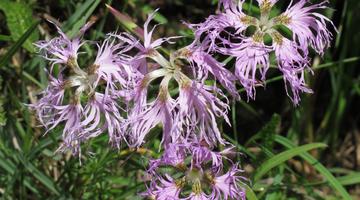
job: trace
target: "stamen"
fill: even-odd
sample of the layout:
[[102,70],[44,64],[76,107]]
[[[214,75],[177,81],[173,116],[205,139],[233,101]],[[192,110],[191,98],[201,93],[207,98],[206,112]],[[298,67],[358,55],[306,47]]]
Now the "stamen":
[[251,16],[242,16],[244,17],[240,17],[240,21],[246,25],[256,25],[257,23],[257,19]]
[[278,44],[278,45],[282,45],[283,41],[283,36],[278,32],[273,32],[271,35],[274,42]]
[[175,181],[175,184],[177,188],[183,188],[185,186],[186,182],[186,178],[184,177]]
[[276,24],[278,24],[287,25],[291,23],[291,17],[288,16],[284,14],[283,14],[279,16],[274,18],[275,25]]
[[100,66],[101,65],[92,64],[92,65],[88,67],[88,74],[94,74],[96,71]]
[[272,3],[268,0],[264,0],[262,4],[260,6],[260,10],[262,14],[268,14],[270,11],[272,7]]
[[259,31],[257,32],[253,35],[253,41],[258,43],[262,43],[263,41],[264,36],[265,34],[263,32]]
[[203,193],[202,192],[201,184],[199,180],[197,178],[197,181],[193,184],[192,189],[193,193],[198,195],[199,194]]

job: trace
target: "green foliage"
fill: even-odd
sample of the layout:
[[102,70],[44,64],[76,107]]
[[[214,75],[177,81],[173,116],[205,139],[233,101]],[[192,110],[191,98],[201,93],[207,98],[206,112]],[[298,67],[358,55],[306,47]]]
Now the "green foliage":
[[29,37],[31,37],[31,36],[36,29],[36,27],[39,23],[40,22],[36,22],[30,26],[28,30],[22,35],[21,36],[16,42],[8,51],[4,56],[0,58],[0,67],[1,67],[6,64],[17,51],[18,50],[19,50],[22,45],[26,43]]
[[[5,111],[3,107],[4,102],[4,98],[1,94],[0,96],[0,127],[4,126],[6,123],[6,115]],[[1,88],[3,80],[1,76],[0,77],[0,91],[2,91],[2,86]]]
[[75,36],[88,20],[90,16],[94,11],[99,4],[100,2],[100,0],[88,0],[85,4],[85,5],[89,5],[89,7],[86,7],[85,12],[78,12],[80,11],[84,11],[81,9],[73,14],[73,17],[69,19],[70,21],[68,22],[69,26],[73,25],[72,26],[71,30],[66,34],[71,38]]
[[[10,31],[12,40],[15,41],[19,40],[24,33],[34,24],[36,20],[33,18],[31,6],[30,8],[29,5],[19,2],[14,2],[6,0],[2,0],[0,3],[0,10],[4,12],[6,17],[7,26]],[[39,35],[37,31],[33,31],[35,32],[31,33],[23,44],[23,47],[30,52],[34,52],[34,48],[32,43],[38,40],[39,39]]]
[[255,171],[253,180],[256,182],[273,168],[298,155],[307,151],[309,151],[316,148],[323,148],[327,146],[324,144],[319,143],[315,143],[313,144],[309,144],[294,148],[283,152],[269,159],[259,166],[256,171]]
[[[342,185],[345,185],[344,183],[342,184],[325,168],[321,163],[312,156],[309,154],[305,152],[304,152],[299,155],[304,159],[304,160],[308,162],[326,178],[331,186],[340,193],[343,198],[346,199],[351,199],[351,197],[350,196]],[[275,141],[290,149],[292,150],[297,147],[290,141],[284,137],[277,135],[275,139]],[[348,181],[353,183],[353,181],[359,180],[355,178],[350,180],[346,177],[341,178],[346,180],[344,181]]]

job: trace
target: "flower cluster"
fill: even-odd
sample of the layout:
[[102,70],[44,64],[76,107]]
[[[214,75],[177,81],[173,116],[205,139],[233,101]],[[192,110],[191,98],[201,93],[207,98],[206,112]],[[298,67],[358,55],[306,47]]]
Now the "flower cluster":
[[[239,175],[243,171],[239,169],[237,164],[232,163],[229,157],[235,155],[231,147],[223,150],[219,152],[215,152],[211,150],[205,145],[198,141],[184,141],[184,143],[175,143],[170,145],[165,151],[163,155],[160,159],[152,160],[150,166],[148,173],[152,175],[152,180],[147,191],[141,195],[158,200],[181,200],[179,199],[196,200],[240,199],[245,200],[245,190],[240,184],[246,179]],[[224,164],[230,164],[230,169],[224,172]]]
[[48,60],[52,63],[49,73],[49,77],[50,81],[40,100],[36,104],[31,105],[36,111],[41,123],[46,127],[47,132],[53,129],[63,122],[65,125],[63,131],[63,143],[59,149],[61,151],[69,148],[75,154],[80,153],[80,143],[105,132],[109,135],[110,141],[114,146],[119,146],[121,141],[126,140],[124,132],[124,121],[118,99],[123,97],[122,91],[130,86],[133,80],[137,78],[137,72],[130,68],[130,60],[124,53],[129,51],[132,47],[123,42],[119,41],[114,37],[109,35],[102,44],[98,46],[98,54],[93,64],[81,68],[78,63],[78,56],[80,47],[86,42],[82,41],[82,36],[91,24],[89,23],[81,29],[79,35],[72,39],[68,38],[58,27],[59,36],[49,41],[41,41],[36,44],[42,53],[44,58]]
[[[218,124],[222,120],[230,125],[227,115],[229,110],[229,101],[224,91],[228,92],[235,100],[240,98],[236,85],[237,80],[245,88],[249,97],[255,98],[255,86],[262,84],[270,67],[270,54],[274,52],[280,70],[292,90],[292,100],[296,105],[299,101],[299,92],[311,92],[304,82],[304,69],[309,68],[309,46],[313,47],[318,53],[323,54],[325,48],[329,46],[331,35],[325,24],[331,21],[313,10],[325,8],[324,4],[305,6],[306,1],[302,0],[290,5],[286,11],[278,17],[269,18],[270,10],[277,0],[258,0],[261,13],[259,18],[246,15],[242,10],[243,1],[221,0],[219,4],[222,8],[223,12],[210,16],[204,23],[189,25],[195,32],[195,40],[189,45],[169,53],[160,50],[165,42],[172,44],[176,37],[153,39],[154,27],[150,29],[150,23],[154,17],[155,13],[150,14],[144,25],[144,36],[142,41],[127,33],[109,33],[103,42],[97,45],[98,52],[93,62],[85,64],[79,61],[80,50],[83,45],[90,45],[96,42],[86,42],[81,38],[92,23],[86,24],[75,38],[69,38],[58,28],[59,36],[49,41],[41,41],[36,44],[45,59],[51,63],[49,74],[49,84],[39,101],[30,106],[36,111],[40,121],[49,131],[63,124],[63,143],[58,150],[70,149],[74,154],[81,154],[80,144],[103,133],[107,133],[111,144],[119,149],[122,143],[131,148],[138,148],[145,143],[151,130],[158,126],[162,127],[162,146],[165,152],[160,159],[152,160],[148,172],[153,177],[147,192],[143,194],[158,200],[189,199],[245,199],[242,173],[237,164],[231,161],[231,157],[234,153],[232,147],[219,151],[214,151],[231,145],[222,137]],[[234,74],[225,65],[214,58],[216,53],[236,58]],[[292,31],[293,37],[288,39],[276,27],[280,25],[286,26]],[[250,36],[244,34],[250,26],[255,27],[255,32]],[[174,173],[162,172],[163,167],[173,169]],[[270,36],[272,44],[265,43],[265,36]],[[261,82],[256,78],[259,74]]]
[[243,10],[244,0],[235,1],[233,0],[221,0],[220,5],[223,11],[215,15],[210,16],[205,22],[198,24],[192,24],[188,25],[194,30],[197,42],[197,46],[210,52],[218,53],[236,58],[234,75],[241,84],[246,90],[249,97],[255,99],[255,87],[259,85],[263,85],[266,78],[266,74],[271,65],[270,62],[270,55],[274,54],[277,62],[276,66],[283,75],[284,80],[291,90],[291,92],[287,92],[293,103],[297,105],[300,99],[299,92],[313,93],[307,86],[304,79],[304,73],[305,69],[311,70],[309,67],[309,47],[312,47],[318,54],[323,55],[326,48],[330,46],[332,35],[328,29],[326,24],[333,24],[330,20],[315,10],[326,9],[325,2],[318,4],[308,5],[308,0],[291,1],[285,12],[275,17],[271,17],[270,13],[272,8],[278,0],[257,0],[260,10],[260,16],[257,17],[246,14]]

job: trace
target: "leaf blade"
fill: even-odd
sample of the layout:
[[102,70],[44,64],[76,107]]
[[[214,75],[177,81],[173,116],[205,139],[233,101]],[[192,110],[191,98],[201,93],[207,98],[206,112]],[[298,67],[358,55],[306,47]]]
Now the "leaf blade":
[[267,160],[257,169],[253,178],[254,182],[256,182],[269,171],[275,167],[296,156],[307,151],[318,148],[323,148],[327,146],[327,145],[320,143],[313,143],[290,149],[288,150],[276,155],[273,157]]
[[[331,187],[339,192],[343,198],[347,200],[351,200],[352,199],[348,192],[346,190],[337,179],[333,176],[331,172],[328,171],[324,165],[323,165],[316,159],[308,153],[304,152],[298,156],[302,157],[305,160],[313,165],[315,169],[319,172],[328,180]],[[275,141],[280,144],[290,149],[295,147],[297,145],[294,145],[291,141],[286,138],[282,136],[276,135],[275,137]]]
[[7,63],[10,59],[17,51],[27,39],[37,27],[37,25],[41,22],[39,21],[36,22],[32,24],[32,25],[19,39],[10,49],[1,59],[0,57],[0,67],[1,67]]
[[[7,25],[11,34],[12,41],[16,41],[20,39],[21,37],[27,30],[35,21],[32,15],[32,9],[27,5],[23,3],[19,2],[13,2],[6,0],[2,0],[0,3],[0,9],[4,12],[6,17]],[[39,38],[38,32],[33,31],[23,43],[22,46],[27,50],[32,53],[34,52],[34,48],[33,43],[34,42]]]

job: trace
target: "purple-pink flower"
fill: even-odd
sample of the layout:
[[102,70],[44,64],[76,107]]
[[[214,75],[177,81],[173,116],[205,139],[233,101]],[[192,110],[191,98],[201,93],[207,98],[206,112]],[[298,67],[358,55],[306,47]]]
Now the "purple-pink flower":
[[237,175],[243,172],[242,170],[238,169],[236,165],[234,165],[228,172],[222,175],[216,176],[213,179],[212,185],[213,189],[212,198],[217,199],[222,199],[226,200],[230,198],[231,199],[239,199],[244,200],[246,199],[245,194],[245,189],[238,185],[238,183],[243,181],[246,180],[244,177]]
[[328,18],[321,14],[315,11],[317,10],[329,8],[325,5],[328,1],[325,1],[319,4],[310,5],[306,5],[308,2],[308,0],[301,0],[296,3],[291,2],[289,6],[285,12],[277,17],[273,19],[276,24],[281,24],[287,26],[293,33],[293,40],[298,42],[303,51],[307,54],[308,46],[312,46],[319,54],[323,55],[325,49],[329,47],[332,39],[332,33],[327,29],[327,24],[331,24],[333,28],[334,26]]
[[82,38],[87,29],[92,25],[92,22],[90,22],[84,25],[84,26],[79,32],[77,36],[71,39],[57,26],[56,27],[60,36],[56,37],[49,41],[41,41],[36,43],[35,45],[39,48],[40,52],[42,52],[44,58],[51,62],[53,67],[56,64],[66,64],[69,62],[73,62],[77,60],[78,53],[79,49],[84,43],[82,42]]
[[[186,200],[203,199],[209,200],[226,199],[245,199],[245,190],[243,186],[245,178],[240,175],[244,172],[238,168],[238,164],[234,164],[228,156],[230,156],[233,148],[230,147],[221,152],[216,152],[204,143],[193,138],[189,139],[180,140],[175,143],[170,145],[170,148],[166,148],[161,158],[152,161],[148,171],[151,176],[150,186],[144,196],[152,196],[156,199],[182,199]],[[173,167],[165,171],[160,170],[164,167]],[[231,166],[229,169],[224,166]]]
[[[226,99],[223,95],[220,89],[214,86],[207,86],[201,83],[194,82],[190,81],[191,82],[184,82],[180,85],[180,89],[178,101],[179,107],[179,113],[177,117],[179,125],[186,127],[187,131],[185,131],[185,137],[188,138],[190,134],[197,133],[198,139],[206,141],[207,145],[213,146],[217,144],[217,142],[224,144],[220,131],[218,127],[217,118],[223,117],[226,122],[230,124],[230,123],[227,117],[228,108],[229,108],[228,104],[220,99],[222,97]],[[220,96],[215,96],[214,93],[216,93]]]
[[[49,73],[50,82],[46,90],[42,92],[42,96],[37,103],[30,105],[37,113],[40,121],[45,127],[48,132],[58,126],[64,124],[63,133],[63,143],[58,150],[63,151],[69,148],[75,154],[80,154],[80,144],[107,131],[110,143],[119,148],[122,141],[127,142],[127,135],[125,134],[126,124],[121,112],[125,110],[118,102],[118,99],[125,98],[129,87],[132,87],[140,75],[129,65],[129,61],[132,57],[126,54],[135,46],[118,40],[111,35],[106,38],[102,45],[98,45],[98,53],[93,63],[88,66],[79,66],[78,61],[78,57],[79,49],[83,43],[82,36],[91,24],[90,22],[83,27],[75,38],[69,38],[58,28],[60,36],[48,41],[41,41],[37,43],[38,48],[51,63],[51,69]],[[58,66],[59,72],[55,73],[53,68]]]
[[150,130],[160,123],[162,124],[163,128],[163,138],[162,142],[166,145],[172,141],[172,137],[171,132],[174,118],[174,114],[173,110],[175,107],[175,102],[170,96],[167,90],[168,81],[166,77],[163,79],[165,80],[161,86],[159,94],[156,100],[152,102],[141,112],[136,114],[137,115],[130,119],[131,123],[131,137],[134,141],[130,143],[135,146],[140,146],[144,141],[145,136],[149,133]]
[[[318,54],[323,55],[325,50],[330,44],[332,38],[332,34],[327,26],[330,25],[334,27],[331,21],[323,15],[316,11],[327,8],[326,2],[311,5],[307,0],[301,0],[294,3],[291,1],[289,6],[285,12],[276,17],[270,18],[270,9],[275,5],[278,0],[257,0],[258,4],[260,8],[261,16],[258,18],[245,14],[242,10],[244,1],[223,0],[218,3],[223,8],[221,13],[210,16],[204,23],[188,25],[194,30],[195,36],[195,43],[198,48],[205,52],[218,53],[236,58],[234,74],[238,79],[240,83],[246,90],[248,97],[255,99],[255,87],[263,85],[266,79],[266,74],[271,64],[270,55],[275,52],[277,60],[277,68],[283,73],[287,91],[287,86],[292,91],[287,93],[296,106],[300,100],[300,92],[311,93],[304,80],[304,75],[309,65],[308,51],[311,46]],[[281,25],[288,27],[293,32],[293,38],[290,40],[276,30],[276,26]],[[245,33],[249,26],[255,27],[255,32],[250,36]],[[270,36],[272,40],[271,44],[265,42],[265,36]],[[228,81],[220,80],[223,83],[234,81],[228,78]]]
[[154,195],[155,193],[155,198],[158,200],[180,200],[179,196],[182,188],[183,187],[183,183],[180,181],[182,180],[178,181],[174,180],[173,178],[167,175],[165,175],[165,177],[159,179],[160,183],[158,186],[157,184],[152,192]]
[[[234,149],[223,137],[219,126],[222,121],[231,125],[228,118],[229,100],[223,91],[227,91],[236,100],[240,98],[236,83],[240,84],[245,90],[249,98],[255,99],[256,87],[265,85],[267,72],[273,65],[282,73],[288,95],[295,105],[299,104],[301,92],[312,93],[305,81],[305,73],[310,70],[309,46],[322,56],[331,43],[332,35],[327,26],[332,21],[316,11],[327,8],[325,3],[309,5],[307,0],[291,1],[285,12],[275,17],[270,17],[270,11],[279,0],[257,0],[260,11],[260,17],[248,16],[243,10],[244,0],[219,0],[219,13],[210,16],[201,24],[187,24],[194,32],[195,40],[188,45],[168,54],[159,50],[165,42],[172,43],[176,37],[153,38],[156,26],[150,28],[150,24],[155,16],[155,12],[149,15],[143,26],[144,32],[143,43],[128,33],[109,33],[102,43],[97,44],[97,55],[89,65],[80,66],[78,60],[80,49],[84,43],[83,35],[92,23],[86,24],[74,38],[70,38],[57,27],[59,36],[49,41],[41,41],[36,44],[45,59],[50,62],[49,83],[38,102],[29,106],[36,111],[40,122],[48,132],[59,126],[63,126],[63,142],[58,151],[71,150],[73,154],[81,154],[81,144],[106,132],[112,145],[119,148],[124,144],[131,148],[138,148],[148,140],[149,133],[157,126],[161,127],[162,133],[161,145],[163,152],[160,158],[151,160],[147,172],[151,179],[148,189],[143,195],[159,200],[192,200],[245,199],[244,178],[238,163],[233,162]],[[234,58],[236,66],[229,66],[224,62],[219,62],[217,55]],[[279,25],[288,27],[293,34],[291,39],[276,29]],[[247,34],[249,27],[256,27],[252,34]],[[266,41],[266,36],[270,37],[272,41]],[[275,66],[271,61],[275,57]],[[216,149],[221,146],[222,151]]]

